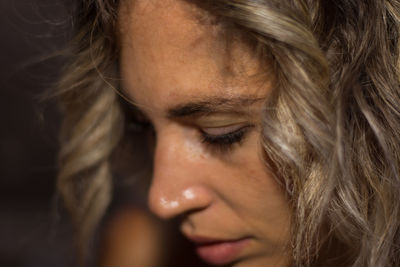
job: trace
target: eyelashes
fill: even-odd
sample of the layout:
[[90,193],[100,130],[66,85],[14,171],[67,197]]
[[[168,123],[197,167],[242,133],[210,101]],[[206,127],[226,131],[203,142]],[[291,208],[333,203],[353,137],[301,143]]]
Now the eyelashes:
[[[235,125],[226,127],[206,128],[198,128],[200,142],[210,150],[213,152],[223,153],[227,153],[231,151],[234,147],[242,142],[251,128],[255,125]],[[154,128],[150,122],[146,120],[134,119],[130,118],[126,125],[128,132],[133,134],[144,133],[150,134],[155,140],[156,134]]]
[[209,148],[218,150],[218,152],[227,152],[232,149],[235,144],[240,144],[243,140],[248,131],[254,126],[251,125],[245,125],[238,129],[222,134],[217,134],[219,135],[207,133],[203,130],[200,130],[201,134],[201,138],[202,143],[206,144]]

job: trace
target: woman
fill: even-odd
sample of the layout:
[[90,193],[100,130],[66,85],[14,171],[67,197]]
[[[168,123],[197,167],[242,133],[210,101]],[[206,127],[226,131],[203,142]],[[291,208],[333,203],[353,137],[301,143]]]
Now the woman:
[[[182,233],[195,244],[197,253],[204,261],[215,265],[244,266],[400,266],[399,239],[400,152],[399,25],[400,2],[393,0],[384,1],[230,0],[199,1],[181,0],[97,0],[80,2],[78,26],[70,63],[60,84],[65,117],[62,132],[61,168],[59,178],[59,189],[75,221],[82,246],[88,241],[110,198],[112,163],[110,157],[122,137],[129,138],[122,130],[128,118],[134,118],[135,129],[148,125],[154,136],[154,143],[151,147],[153,171],[149,194],[149,205],[154,214],[164,219],[180,218]],[[130,104],[122,105],[119,94]]]

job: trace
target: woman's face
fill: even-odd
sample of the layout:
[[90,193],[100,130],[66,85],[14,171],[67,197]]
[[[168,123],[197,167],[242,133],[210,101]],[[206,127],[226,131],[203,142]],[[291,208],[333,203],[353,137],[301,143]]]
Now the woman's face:
[[224,36],[219,26],[202,19],[201,13],[188,4],[175,0],[139,0],[132,4],[123,5],[120,10],[121,46],[121,72],[124,90],[153,124],[156,134],[156,142],[154,154],[154,170],[149,196],[149,204],[152,211],[161,218],[181,217],[181,232],[196,244],[197,252],[202,259],[211,264],[241,267],[262,266],[286,266],[289,260],[287,246],[290,229],[290,211],[284,191],[279,187],[264,164],[260,134],[261,128],[260,121],[264,99],[272,88],[267,75],[258,75],[266,72],[252,53],[238,38]]

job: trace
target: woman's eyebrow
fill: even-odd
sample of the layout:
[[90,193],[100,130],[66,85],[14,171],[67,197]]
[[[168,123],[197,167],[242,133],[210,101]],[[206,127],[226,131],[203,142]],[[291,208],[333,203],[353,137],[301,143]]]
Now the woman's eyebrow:
[[231,97],[225,98],[221,97],[217,98],[214,97],[209,99],[190,102],[176,105],[177,106],[172,107],[167,110],[167,117],[174,119],[192,116],[201,116],[208,115],[214,113],[224,113],[243,114],[247,114],[251,111],[250,106],[255,103],[263,100],[266,98],[254,97]]

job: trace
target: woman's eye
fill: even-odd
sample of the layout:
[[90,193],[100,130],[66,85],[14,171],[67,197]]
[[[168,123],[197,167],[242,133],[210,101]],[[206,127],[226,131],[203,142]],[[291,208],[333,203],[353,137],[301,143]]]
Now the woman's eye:
[[236,143],[240,143],[243,139],[248,130],[254,126],[252,125],[233,125],[231,126],[222,127],[208,128],[204,128],[200,129],[202,137],[202,142],[215,148],[217,148],[225,152],[225,150],[230,149]]

